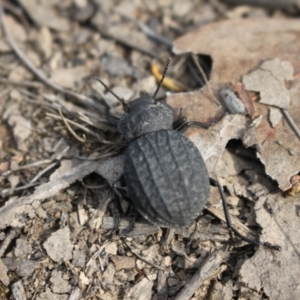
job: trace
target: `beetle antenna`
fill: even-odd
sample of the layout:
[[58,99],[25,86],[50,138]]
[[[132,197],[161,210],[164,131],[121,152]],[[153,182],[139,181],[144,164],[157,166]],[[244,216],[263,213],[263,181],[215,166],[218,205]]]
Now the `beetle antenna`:
[[165,66],[162,77],[160,81],[154,94],[153,95],[154,100],[161,86],[166,74],[168,68],[171,60],[171,58],[169,58]]
[[105,89],[113,95],[117,100],[121,102],[123,107],[126,112],[127,110],[127,105],[123,98],[121,98],[108,87],[102,80],[97,77],[94,77],[97,81],[103,85]]

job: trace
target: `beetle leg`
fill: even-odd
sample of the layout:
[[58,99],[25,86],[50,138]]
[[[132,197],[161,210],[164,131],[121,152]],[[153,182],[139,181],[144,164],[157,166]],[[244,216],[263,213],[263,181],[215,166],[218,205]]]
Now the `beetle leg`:
[[[115,233],[118,229],[120,224],[120,216],[124,216],[125,214],[121,206],[121,199],[123,199],[130,203],[131,203],[130,199],[127,197],[127,193],[124,189],[126,186],[124,178],[124,175],[121,175],[112,185],[113,194],[113,198],[118,212],[117,224],[116,225],[110,234],[111,235]],[[129,225],[129,228],[125,230],[125,235],[132,230],[136,222],[137,217],[138,213],[137,212],[134,205],[133,204],[134,212],[134,218],[133,222]]]
[[221,196],[225,217],[228,229],[233,232],[241,238],[246,241],[252,244],[257,245],[262,245],[267,248],[274,250],[280,251],[281,249],[282,248],[278,245],[274,245],[268,242],[260,242],[247,237],[240,233],[237,229],[233,227],[228,209],[227,203],[225,197],[222,187],[218,181],[211,178],[209,178],[210,180],[210,184],[218,188]]
[[110,111],[110,107],[107,102],[103,99],[101,99],[101,103],[105,106],[105,117],[108,122],[113,126],[117,128],[117,125],[119,120],[111,116]]
[[138,218],[138,212],[133,205],[134,210],[133,221],[129,224],[128,228],[127,228],[123,230],[122,231],[120,234],[120,235],[125,236],[127,236],[133,229]]
[[186,117],[181,117],[173,123],[173,128],[178,131],[184,133],[189,127],[194,126],[200,127],[206,129],[215,124],[222,119],[225,114],[222,114],[221,116],[210,122],[206,123],[204,123],[196,121],[191,121],[185,122],[187,121]]
[[206,124],[208,123],[204,123],[193,121],[189,121],[185,123],[181,125],[182,126],[176,129],[176,130],[182,133],[184,133],[187,129],[193,125],[196,126],[201,127],[206,129],[215,124],[215,122],[210,123]]
[[175,121],[173,123],[173,129],[176,130],[180,131],[180,126],[181,128],[183,124],[186,123],[187,119],[186,117],[180,117]]
[[121,190],[121,188],[125,186],[124,180],[124,176],[122,174],[112,185],[113,197],[114,203],[116,207],[118,212],[116,224],[112,230],[109,234],[109,236],[111,236],[118,230],[120,223],[120,216],[123,215],[124,215],[124,213],[121,206],[121,199],[125,197],[123,197],[124,191]]

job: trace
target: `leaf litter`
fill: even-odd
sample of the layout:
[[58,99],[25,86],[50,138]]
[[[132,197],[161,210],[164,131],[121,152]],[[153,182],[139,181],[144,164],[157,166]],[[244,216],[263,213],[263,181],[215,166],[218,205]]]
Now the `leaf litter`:
[[[294,269],[293,287],[297,288],[297,261],[292,259],[297,253],[298,194],[293,198],[283,198],[277,188],[276,181],[283,191],[296,184],[299,139],[285,117],[288,111],[295,123],[300,124],[297,112],[299,62],[296,51],[298,40],[298,21],[289,19],[241,19],[209,23],[175,41],[175,53],[191,52],[209,55],[213,58],[213,68],[207,85],[199,91],[168,95],[168,101],[180,115],[181,108],[188,119],[204,122],[220,119],[225,111],[219,103],[221,89],[241,99],[250,117],[239,114],[228,114],[208,130],[190,129],[188,133],[205,158],[210,174],[218,178],[227,191],[231,214],[242,219],[232,217],[234,226],[247,235],[257,238],[257,230],[250,230],[247,226],[262,226],[261,240],[281,245],[283,252],[275,253],[260,247],[254,254],[254,248],[241,240],[231,248],[231,256],[237,260],[236,265],[228,262],[228,252],[220,252],[230,240],[226,226],[216,221],[224,218],[218,193],[212,188],[208,211],[189,228],[179,230],[161,250],[158,244],[164,240],[163,230],[139,220],[132,231],[128,232],[134,218],[130,216],[121,219],[119,235],[106,236],[114,227],[117,219],[106,181],[111,185],[122,171],[122,155],[116,156],[125,145],[104,122],[103,107],[93,100],[103,92],[91,88],[91,81],[83,79],[99,73],[106,77],[111,86],[132,87],[154,82],[147,65],[155,58],[165,57],[168,52],[147,38],[146,31],[169,47],[171,43],[142,23],[152,16],[150,25],[161,32],[161,25],[170,37],[178,36],[178,32],[186,33],[188,24],[200,25],[203,21],[194,6],[203,9],[203,3],[159,3],[145,8],[142,3],[122,3],[116,13],[108,3],[100,5],[95,15],[85,1],[74,1],[70,6],[53,1],[43,5],[33,14],[30,6],[36,5],[36,1],[19,1],[34,23],[28,30],[37,30],[38,34],[30,36],[13,34],[17,44],[5,33],[10,45],[17,55],[45,85],[25,84],[34,77],[19,62],[15,56],[4,56],[2,74],[20,84],[2,83],[8,101],[4,101],[4,113],[15,107],[18,115],[30,124],[28,135],[24,136],[18,128],[19,122],[6,121],[8,139],[1,138],[0,151],[5,161],[1,163],[1,190],[4,201],[0,209],[0,226],[3,230],[1,248],[1,282],[10,287],[13,297],[21,299],[25,297],[39,299],[141,299],[141,293],[147,299],[191,299],[223,296],[241,298],[248,294],[258,298],[261,292],[271,299],[277,297],[283,290],[287,298],[295,296],[289,291],[290,277],[282,278],[282,273]],[[218,17],[207,3],[205,9],[210,17],[207,21],[217,21]],[[155,10],[163,12],[164,24],[157,23],[152,14]],[[234,143],[226,150],[227,143],[233,139],[240,139],[249,150]],[[100,34],[84,27],[89,20],[100,30]],[[70,130],[87,140],[81,144],[70,134]],[[42,61],[49,78],[36,69]],[[59,107],[70,128],[66,129],[58,112]],[[124,17],[124,6],[132,12],[130,18]],[[12,285],[12,272],[21,279]],[[24,153],[21,160],[12,160],[19,153]],[[116,72],[115,62],[125,67]],[[142,21],[134,22],[138,12]],[[63,32],[72,27],[72,35]],[[61,94],[56,96],[49,87]],[[69,15],[76,10],[74,19]],[[20,183],[25,189],[18,190]],[[123,202],[124,210],[129,205]],[[21,90],[20,83],[27,89]],[[276,93],[272,88],[276,84]]]
[[[175,41],[175,50],[177,54],[185,52],[203,53],[213,55],[214,65],[209,83],[216,95],[222,84],[228,82],[235,84],[241,77],[246,90],[259,93],[259,102],[253,102],[259,116],[252,121],[241,115],[225,116],[221,122],[208,130],[196,130],[190,131],[189,135],[201,151],[212,173],[215,169],[218,177],[222,177],[219,166],[222,159],[221,155],[228,141],[232,139],[241,139],[245,147],[254,147],[257,156],[264,165],[267,174],[277,182],[282,191],[286,191],[292,187],[291,177],[299,173],[300,143],[299,137],[285,116],[289,111],[295,124],[300,127],[297,91],[298,79],[293,76],[299,69],[299,62],[290,44],[285,46],[284,41],[287,37],[292,38],[294,43],[300,45],[298,30],[294,31],[293,27],[298,21],[285,24],[284,31],[279,30],[280,21],[274,26],[275,20],[265,20],[267,26],[261,31],[253,21],[249,20],[244,23],[247,30],[244,39],[240,34],[240,28],[234,26],[237,21],[226,21],[206,26]],[[242,282],[253,290],[262,291],[271,299],[284,299],[296,297],[296,291],[299,284],[297,273],[298,241],[296,229],[299,225],[299,217],[293,217],[299,194],[292,199],[283,198],[277,190],[258,191],[256,187],[247,190],[256,194],[256,203],[254,207],[256,220],[263,229],[261,239],[274,243],[281,240],[280,244],[285,245],[285,254],[271,253],[262,248],[249,260],[243,264],[239,274]],[[209,120],[207,111],[201,113],[189,111],[185,106],[192,97],[198,100],[201,106],[206,107],[208,91],[204,89],[191,95],[169,95],[168,100],[171,104],[184,109],[184,114],[190,119]],[[233,39],[232,43],[220,36],[225,27],[230,31]],[[221,37],[216,43],[210,43],[209,38],[216,35]],[[234,48],[238,53],[232,56],[227,54]],[[228,186],[229,177],[221,181],[223,185]],[[276,204],[285,210],[272,209]],[[281,45],[275,49],[270,49],[275,43]],[[256,50],[256,44],[265,41]],[[243,56],[243,51],[247,51],[248,55]],[[210,147],[205,148],[209,140]],[[248,196],[242,192],[239,196]],[[217,52],[217,47],[224,49]],[[218,108],[214,108],[215,116]],[[198,38],[202,43],[197,43]],[[218,146],[214,147],[214,141]],[[236,190],[230,190],[235,194]]]

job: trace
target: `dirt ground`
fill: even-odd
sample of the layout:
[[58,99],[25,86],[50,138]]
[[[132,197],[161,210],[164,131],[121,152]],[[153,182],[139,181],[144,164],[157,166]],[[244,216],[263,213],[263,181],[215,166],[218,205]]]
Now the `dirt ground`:
[[[295,0],[162,0],[158,1],[126,0],[122,1],[88,0],[0,0],[0,299],[70,300],[85,299],[135,299],[142,300],[225,299],[298,299],[300,294],[300,197],[298,193],[300,189],[300,55],[300,2]],[[121,199],[122,215],[117,207],[111,185],[123,174],[124,157],[128,143],[107,120],[105,113],[108,106],[114,121],[124,113],[120,98],[127,102],[139,97],[155,93],[169,58],[171,59],[166,75],[155,98],[170,105],[174,110],[176,119],[184,115],[189,120],[212,124],[209,128],[190,127],[185,134],[201,152],[210,176],[219,181],[224,190],[233,228],[255,243],[247,241],[227,228],[220,193],[216,187],[211,187],[207,206],[189,227],[169,230],[147,223],[126,199]],[[110,92],[100,83],[99,79],[110,88]]]

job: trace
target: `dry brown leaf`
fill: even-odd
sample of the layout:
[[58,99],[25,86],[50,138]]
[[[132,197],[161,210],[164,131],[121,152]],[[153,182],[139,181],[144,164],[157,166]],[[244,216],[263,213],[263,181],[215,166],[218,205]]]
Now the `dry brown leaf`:
[[258,116],[254,102],[247,91],[246,91],[245,87],[242,83],[238,83],[234,85],[234,90],[245,106],[246,109],[248,113],[252,120]]
[[[268,120],[268,107],[259,104],[259,112],[263,117],[260,123],[251,134],[253,139],[256,139],[256,143],[244,141],[245,145],[248,146],[257,145],[257,155],[265,166],[266,170],[266,173],[278,182],[281,189],[286,190],[291,188],[290,177],[298,173],[300,169],[299,160],[300,162],[300,141],[286,120],[284,118],[276,128],[272,128]],[[293,100],[290,106],[289,112],[295,110],[299,112],[300,107],[299,102]]]
[[211,23],[181,37],[175,41],[173,51],[178,55],[189,52],[210,55],[213,59],[213,67],[210,82],[230,82],[234,83],[239,81],[241,75],[243,75],[256,68],[261,61],[276,58],[290,61],[297,74],[300,70],[300,62],[298,52],[300,45],[300,20],[282,19],[235,19],[215,23]]
[[[268,107],[262,104],[257,104],[257,110],[260,117],[252,121],[247,117],[240,115],[226,115],[220,122],[208,129],[191,129],[186,133],[195,144],[204,158],[209,172],[213,173],[220,157],[229,140],[234,139],[241,139],[246,147],[256,146],[257,151],[257,155],[265,166],[267,174],[279,182],[279,186],[283,191],[291,188],[290,177],[298,173],[300,169],[300,141],[284,118],[277,127],[273,128],[269,122],[268,111]],[[184,110],[184,114],[190,120],[202,121],[206,122],[212,119],[208,116],[214,111],[205,106],[207,99],[199,92],[194,92],[193,96],[197,99],[198,103],[194,112],[190,111],[193,107]],[[175,107],[180,107],[179,102],[191,104],[192,92],[186,95],[180,94],[173,95],[168,98],[168,103]],[[300,111],[300,105],[295,96],[292,100],[289,111],[294,112]]]
[[261,66],[250,73],[243,75],[243,82],[247,90],[255,91],[260,93],[260,103],[276,106],[280,108],[287,109],[289,108],[290,101],[290,97],[289,92],[285,86],[285,80],[293,80],[293,67],[289,61],[282,61],[277,58],[273,60],[264,61]]

